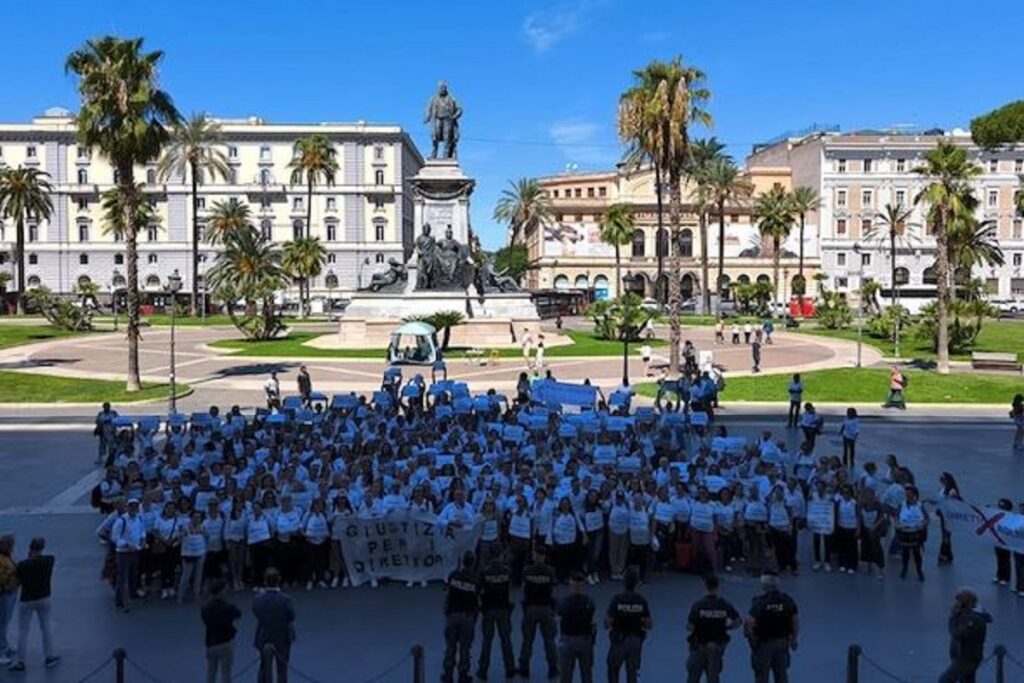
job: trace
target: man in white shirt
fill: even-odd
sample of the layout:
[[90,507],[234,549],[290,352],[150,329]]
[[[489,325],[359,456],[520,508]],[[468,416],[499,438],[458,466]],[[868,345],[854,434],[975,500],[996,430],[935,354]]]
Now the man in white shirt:
[[279,403],[280,395],[280,387],[276,372],[271,372],[270,378],[267,381],[264,386],[268,408],[272,408]]
[[111,537],[115,545],[116,559],[115,605],[122,612],[129,612],[128,602],[129,598],[138,597],[139,592],[138,581],[139,555],[145,541],[145,524],[139,513],[139,500],[132,498],[127,501],[127,512],[114,522]]
[[531,364],[530,360],[533,341],[528,329],[524,327],[521,340],[522,353],[524,361],[528,368]]

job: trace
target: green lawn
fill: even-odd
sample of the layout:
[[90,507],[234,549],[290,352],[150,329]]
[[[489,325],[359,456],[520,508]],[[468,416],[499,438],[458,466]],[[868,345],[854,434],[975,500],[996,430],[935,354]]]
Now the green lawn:
[[82,333],[71,332],[43,323],[44,324],[20,325],[0,325],[0,349],[6,348],[66,337],[75,336]]
[[[943,375],[930,371],[907,371],[909,382],[905,393],[908,403],[1009,404],[1014,394],[1024,391],[1024,378],[992,375],[957,373]],[[867,369],[843,368],[802,373],[805,401],[829,403],[884,403],[888,390],[889,371],[885,369]],[[721,397],[724,401],[787,402],[790,374],[734,377],[726,379],[726,387]],[[653,397],[656,393],[656,385],[648,383],[640,386],[640,394]]]
[[[190,327],[213,326],[229,326],[233,324],[230,317],[225,314],[212,314],[205,317],[178,316],[175,321],[176,325]],[[167,314],[154,314],[142,317],[143,323],[155,326],[171,326],[171,316]],[[327,317],[310,317],[303,319],[291,317],[285,317],[287,324],[291,325],[314,324],[327,322]],[[107,326],[113,323],[113,316],[108,315],[94,317],[94,322]],[[126,319],[121,311],[118,317],[119,326],[124,326]]]
[[[71,378],[12,371],[0,371],[0,403],[92,403],[99,404],[103,402],[122,403],[164,398],[168,397],[168,384],[145,384],[142,391],[133,393],[126,392],[124,381],[117,381]],[[187,385],[177,384],[178,396],[186,395],[190,390]]]
[[[1019,360],[1024,361],[1024,323],[1008,321],[991,320],[984,323],[976,345],[972,350],[982,352],[999,352],[1016,353]],[[900,355],[904,358],[927,360],[933,360],[935,355],[928,340],[919,339],[916,335],[917,326],[913,326],[901,332],[901,344]],[[819,328],[800,328],[800,333],[857,341],[857,330],[854,326],[840,330],[831,330]],[[862,342],[878,349],[887,357],[893,356],[893,342],[871,336],[865,332],[862,336]],[[957,354],[952,354],[951,358],[961,360],[970,360],[970,352]]]
[[[242,339],[224,340],[212,343],[212,347],[236,350],[238,356],[302,357],[311,358],[383,358],[384,349],[320,349],[305,344],[320,334],[305,332],[294,332],[287,337],[266,341],[250,341]],[[597,339],[590,333],[577,330],[562,331],[574,341],[573,345],[547,347],[545,357],[617,356],[621,356],[623,349],[622,342]],[[499,357],[520,357],[522,352],[517,348],[498,349]],[[446,354],[446,358],[460,358],[465,356],[465,349],[450,349]],[[664,340],[652,340],[651,346],[665,346]],[[639,344],[630,344],[638,350]]]

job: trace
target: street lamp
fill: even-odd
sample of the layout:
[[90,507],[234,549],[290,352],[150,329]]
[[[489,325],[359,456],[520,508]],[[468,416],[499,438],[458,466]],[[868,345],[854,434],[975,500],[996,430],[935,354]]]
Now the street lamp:
[[176,297],[182,288],[182,280],[177,268],[168,278],[166,290],[171,296],[171,326],[170,349],[170,368],[169,375],[170,395],[169,400],[170,414],[176,414],[176,371],[175,348],[176,318]]
[[856,368],[862,368],[862,341],[863,319],[863,302],[861,293],[863,284],[864,263],[861,254],[861,247],[859,243],[854,243],[852,248],[858,263],[858,267],[857,274],[858,278],[857,313],[857,353]]
[[113,314],[113,331],[118,332],[118,304],[117,300],[118,296],[118,291],[117,284],[120,274],[117,270],[114,270],[110,289],[111,293]]

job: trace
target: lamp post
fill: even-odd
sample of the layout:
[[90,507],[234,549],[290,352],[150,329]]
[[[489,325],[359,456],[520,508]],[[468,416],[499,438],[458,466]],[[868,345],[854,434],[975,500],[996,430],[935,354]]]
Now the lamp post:
[[115,269],[111,283],[111,292],[113,315],[113,331],[118,332],[118,301],[117,303],[118,293],[116,284],[120,276],[119,272]]
[[170,391],[169,402],[170,414],[176,414],[176,369],[175,348],[176,326],[176,296],[182,287],[182,280],[177,268],[168,278],[166,290],[171,296],[171,325],[170,348],[170,360],[169,383]]
[[862,368],[862,341],[863,319],[863,298],[861,292],[863,284],[863,268],[864,264],[861,255],[861,247],[859,243],[855,243],[852,248],[858,263],[858,268],[857,273],[858,279],[857,312],[857,353],[856,368]]
[[333,306],[333,291],[335,287],[336,277],[333,270],[330,270],[325,279],[326,284],[328,291],[327,308],[329,321],[334,321]]

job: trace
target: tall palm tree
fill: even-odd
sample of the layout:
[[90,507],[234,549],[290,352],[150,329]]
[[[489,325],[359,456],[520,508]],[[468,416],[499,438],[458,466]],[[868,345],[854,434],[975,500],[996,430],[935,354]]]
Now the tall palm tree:
[[665,294],[661,285],[664,271],[664,246],[668,241],[661,238],[664,234],[663,207],[663,191],[662,172],[658,160],[648,152],[646,147],[638,141],[630,141],[623,163],[627,172],[642,169],[648,165],[652,167],[655,178],[656,211],[657,217],[656,248],[657,270],[655,296],[660,303],[665,303]]
[[81,105],[76,120],[78,138],[81,144],[98,148],[109,160],[117,173],[117,183],[122,195],[120,207],[124,214],[121,221],[126,248],[128,365],[126,387],[129,392],[141,390],[138,353],[139,343],[139,306],[137,233],[144,225],[136,221],[140,215],[138,204],[147,202],[135,185],[134,168],[158,158],[162,146],[169,138],[169,129],[181,119],[169,95],[159,87],[157,68],[163,56],[162,51],[143,52],[142,38],[123,39],[107,36],[89,40],[66,58],[66,70],[77,75]]
[[212,120],[204,113],[194,113],[186,120],[180,122],[172,130],[170,140],[158,165],[159,175],[164,182],[171,178],[191,176],[192,232],[191,316],[197,315],[198,303],[199,258],[198,185],[203,184],[208,175],[214,181],[218,175],[225,180],[229,177],[228,158],[220,146],[223,140],[219,124]]
[[0,168],[0,217],[14,219],[16,226],[16,240],[14,258],[17,270],[17,314],[24,315],[25,297],[25,221],[30,215],[40,220],[48,220],[52,212],[51,187],[48,174],[35,168]]
[[725,146],[714,137],[693,140],[690,147],[690,159],[685,173],[695,186],[691,199],[698,218],[701,245],[702,295],[701,313],[705,315],[710,312],[709,261],[710,259],[708,233],[709,213],[714,203],[708,177],[708,170],[711,164],[718,160],[728,158],[724,153]]
[[779,297],[779,282],[780,262],[782,251],[782,244],[789,235],[792,229],[794,221],[794,211],[789,193],[780,187],[776,187],[756,198],[754,209],[754,216],[758,223],[757,227],[762,238],[770,240],[772,244],[774,299],[771,316],[775,317],[775,303]]
[[792,191],[790,196],[793,210],[799,217],[798,273],[800,285],[799,297],[801,314],[803,310],[803,298],[806,288],[806,282],[803,274],[805,246],[805,222],[807,214],[817,210],[821,201],[814,189],[806,186],[799,186]]
[[909,246],[911,242],[917,240],[910,222],[913,212],[913,208],[906,208],[901,205],[886,204],[876,216],[876,221],[873,221],[870,230],[865,233],[864,238],[867,242],[875,242],[886,247],[889,252],[891,285],[890,298],[890,305],[895,307],[897,292],[896,274],[897,268],[897,251],[898,245]]
[[220,243],[225,243],[231,234],[244,230],[252,226],[250,206],[233,199],[228,201],[219,201],[214,203],[211,208],[207,232],[205,237],[207,242],[212,245],[216,245]]
[[[209,283],[216,296],[226,304],[226,309],[234,325],[249,338],[266,339],[274,336],[280,327],[274,312],[274,297],[276,292],[288,286],[288,277],[279,262],[279,255],[253,226],[224,234],[224,248],[218,255],[215,264],[207,273]],[[245,302],[246,315],[242,320],[238,318],[234,303],[240,300]]]
[[509,231],[509,246],[514,247],[520,235],[525,239],[536,230],[553,219],[553,212],[550,200],[539,182],[534,179],[525,177],[514,181],[510,180],[496,204],[493,215],[494,220],[507,224]]
[[600,223],[600,234],[602,241],[613,246],[615,251],[616,293],[621,296],[624,291],[620,262],[620,247],[630,243],[635,229],[635,223],[630,205],[622,203],[617,203],[610,206],[603,216]]
[[321,181],[328,185],[333,185],[338,168],[335,147],[324,135],[314,134],[298,139],[295,144],[293,158],[289,165],[292,170],[290,182],[295,185],[305,182],[307,186],[307,215],[305,236],[312,236],[312,199],[314,186]]
[[[670,223],[673,243],[678,243],[682,211],[682,179],[690,159],[690,125],[696,123],[711,125],[711,115],[703,107],[710,98],[710,92],[704,84],[705,74],[698,69],[684,65],[680,56],[669,62],[653,61],[639,71],[634,72],[635,84],[620,96],[618,120],[619,137],[624,141],[645,146],[652,157],[656,158],[669,183]],[[681,255],[678,249],[672,252],[669,284],[670,326],[669,372],[679,374],[681,337]]]
[[716,206],[719,225],[718,234],[718,271],[716,281],[717,294],[720,299],[724,291],[725,229],[725,209],[727,204],[741,201],[750,197],[753,192],[753,187],[742,175],[740,171],[729,158],[721,158],[713,161],[705,170],[705,174],[713,202]]
[[[1016,214],[1020,216],[1024,216],[1024,187],[1015,191],[1014,196],[1014,205]],[[1024,175],[1021,175],[1017,178],[1023,187],[1024,185]]]
[[965,188],[970,180],[981,173],[981,168],[968,159],[966,150],[951,143],[943,141],[924,155],[924,165],[915,169],[915,173],[928,179],[928,185],[915,196],[915,204],[926,204],[932,208],[929,213],[936,241],[937,309],[937,371],[944,374],[949,372],[948,323],[950,292],[949,228],[957,214],[964,211]]
[[286,244],[282,252],[281,263],[283,269],[299,283],[300,307],[300,316],[305,316],[308,310],[309,298],[309,281],[320,274],[327,258],[327,251],[318,238],[314,237],[303,237]]

